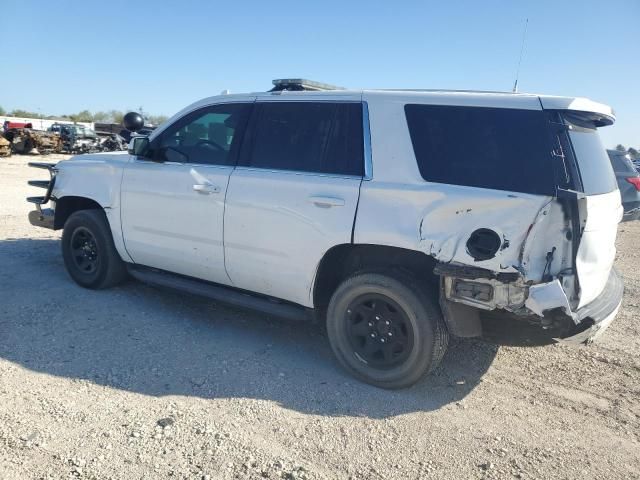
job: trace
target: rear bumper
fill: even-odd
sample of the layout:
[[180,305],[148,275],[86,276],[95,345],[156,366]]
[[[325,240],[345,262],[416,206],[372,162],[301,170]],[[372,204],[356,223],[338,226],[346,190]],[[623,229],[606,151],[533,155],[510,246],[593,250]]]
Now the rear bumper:
[[621,304],[624,290],[624,285],[621,277],[616,270],[612,268],[606,285],[601,294],[593,301],[575,312],[573,318],[578,322],[576,326],[569,331],[566,336],[558,338],[559,341],[575,344],[590,343],[603,333],[606,328],[611,324],[617,314]]

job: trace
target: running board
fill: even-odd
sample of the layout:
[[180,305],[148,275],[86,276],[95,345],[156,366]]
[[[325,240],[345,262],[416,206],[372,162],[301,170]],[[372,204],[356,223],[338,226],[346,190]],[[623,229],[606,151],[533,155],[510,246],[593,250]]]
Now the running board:
[[313,321],[313,310],[287,302],[280,301],[267,297],[254,295],[234,288],[220,285],[205,281],[133,264],[127,264],[127,269],[131,276],[144,283],[158,287],[165,287],[239,307],[264,313],[290,320],[301,321]]

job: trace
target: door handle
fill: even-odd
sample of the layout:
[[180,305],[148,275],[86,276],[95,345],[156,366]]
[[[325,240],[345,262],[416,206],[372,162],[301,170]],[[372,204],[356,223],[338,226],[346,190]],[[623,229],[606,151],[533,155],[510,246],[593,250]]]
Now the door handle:
[[346,202],[342,198],[326,196],[309,196],[309,202],[320,208],[328,208],[336,206],[344,206]]
[[194,183],[193,188],[196,192],[206,194],[217,193],[221,192],[219,187],[212,184],[206,183],[204,184],[195,184]]

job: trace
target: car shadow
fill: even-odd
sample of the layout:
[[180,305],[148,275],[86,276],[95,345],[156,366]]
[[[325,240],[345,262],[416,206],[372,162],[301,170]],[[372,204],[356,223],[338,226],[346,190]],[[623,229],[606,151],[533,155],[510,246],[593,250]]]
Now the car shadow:
[[408,389],[393,391],[382,390],[359,382],[344,372],[335,362],[321,326],[288,322],[170,291],[155,289],[133,281],[109,290],[93,291],[80,288],[67,275],[61,258],[59,240],[10,239],[0,242],[0,357],[35,371],[57,376],[88,381],[110,387],[153,396],[178,395],[212,398],[244,397],[269,400],[299,412],[335,416],[361,416],[383,418],[415,411],[430,411],[461,400],[478,385],[497,353],[497,346],[482,341],[452,339],[446,356],[435,372]]

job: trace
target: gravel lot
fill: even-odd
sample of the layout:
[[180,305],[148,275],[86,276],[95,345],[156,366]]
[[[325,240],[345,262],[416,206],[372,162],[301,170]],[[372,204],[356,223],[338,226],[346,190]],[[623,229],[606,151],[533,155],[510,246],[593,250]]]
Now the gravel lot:
[[441,368],[409,390],[388,392],[359,383],[341,371],[332,358],[326,338],[319,327],[289,323],[132,282],[108,291],[86,291],[75,285],[66,274],[60,254],[59,233],[33,227],[28,224],[26,195],[41,194],[26,184],[27,179],[47,178],[47,172],[27,168],[27,160],[56,160],[57,156],[0,158],[0,479],[60,478],[131,479],[154,478],[198,479],[267,478],[307,479],[538,478],[640,479],[640,251],[638,245],[640,222],[619,227],[617,266],[626,279],[625,301],[620,315],[598,343],[589,347],[550,345],[532,348],[498,347],[485,342],[453,340]]

